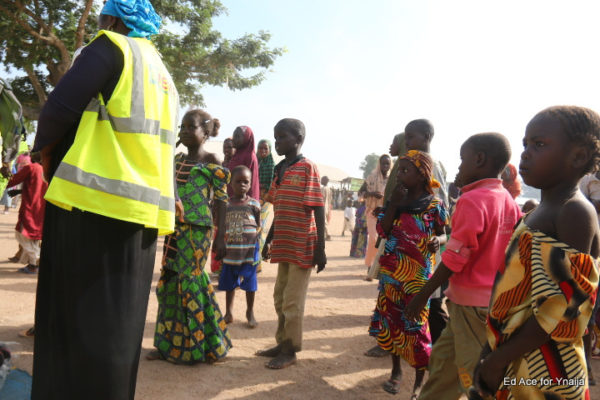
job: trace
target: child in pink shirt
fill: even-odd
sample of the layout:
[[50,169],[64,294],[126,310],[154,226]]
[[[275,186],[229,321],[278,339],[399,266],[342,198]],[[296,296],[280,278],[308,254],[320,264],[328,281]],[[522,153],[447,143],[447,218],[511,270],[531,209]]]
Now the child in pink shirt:
[[505,136],[495,133],[482,133],[470,137],[461,147],[461,163],[455,182],[463,190],[452,218],[452,232],[442,257],[442,261],[429,281],[409,304],[406,310],[406,319],[416,320],[431,294],[448,279],[449,286],[445,293],[448,298],[447,304],[450,320],[433,348],[429,364],[429,377],[420,394],[419,399],[459,399],[472,384],[472,373],[479,358],[479,354],[486,340],[486,326],[487,310],[496,273],[504,261],[504,253],[514,226],[522,214],[520,209],[503,185],[500,176],[511,156],[510,146]]

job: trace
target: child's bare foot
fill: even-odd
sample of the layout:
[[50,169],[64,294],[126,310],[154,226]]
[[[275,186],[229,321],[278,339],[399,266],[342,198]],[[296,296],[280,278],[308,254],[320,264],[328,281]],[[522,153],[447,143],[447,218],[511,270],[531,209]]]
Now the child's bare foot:
[[277,356],[265,364],[266,367],[272,369],[282,369],[292,365],[296,363],[297,359],[295,353],[289,353],[280,352]]
[[417,400],[421,391],[425,372],[425,368],[420,368],[422,369],[415,369],[415,380],[413,388],[413,391],[410,400]]
[[255,355],[259,356],[268,357],[274,357],[278,356],[281,352],[282,348],[281,349],[281,345],[275,345],[277,346],[264,350],[260,350],[255,353]]
[[400,389],[402,374],[401,370],[392,370],[392,373],[390,379],[383,384],[383,389],[387,392],[391,394],[397,394],[400,390]]
[[226,314],[224,317],[224,322],[227,324],[231,324],[233,322],[233,318],[231,314],[227,313]]
[[253,329],[257,327],[258,323],[255,319],[254,315],[252,311],[247,311],[246,314],[248,324],[246,325],[250,328]]

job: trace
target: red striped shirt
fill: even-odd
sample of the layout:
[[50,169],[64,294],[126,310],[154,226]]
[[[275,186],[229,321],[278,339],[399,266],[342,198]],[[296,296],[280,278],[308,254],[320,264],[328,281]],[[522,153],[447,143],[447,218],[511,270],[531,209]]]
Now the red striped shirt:
[[272,242],[271,257],[271,263],[287,262],[296,264],[303,268],[310,268],[314,266],[313,257],[317,236],[314,214],[312,207],[324,206],[320,185],[320,178],[316,164],[305,158],[287,168],[280,183],[273,182],[267,197],[274,204],[274,234]]

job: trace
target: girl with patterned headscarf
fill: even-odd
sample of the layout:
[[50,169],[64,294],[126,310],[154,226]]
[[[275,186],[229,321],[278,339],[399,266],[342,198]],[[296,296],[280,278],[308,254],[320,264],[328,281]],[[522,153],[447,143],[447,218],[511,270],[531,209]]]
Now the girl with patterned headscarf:
[[377,233],[386,240],[384,252],[380,259],[379,295],[369,330],[370,335],[375,337],[380,348],[391,353],[393,365],[390,379],[384,383],[383,389],[391,393],[397,393],[400,389],[401,370],[400,365],[401,357],[417,371],[413,391],[413,395],[419,392],[431,350],[431,339],[428,323],[428,307],[424,310],[416,321],[408,321],[404,315],[404,309],[430,278],[435,262],[435,255],[440,246],[446,242],[444,227],[447,222],[447,212],[443,202],[434,196],[433,191],[440,184],[432,177],[433,161],[427,153],[412,150],[398,160],[397,184],[387,206],[379,215],[377,225]]
[[268,139],[263,139],[259,141],[257,148],[257,153],[259,165],[259,176],[260,192],[266,194],[268,191],[272,182],[274,176],[274,172],[275,164],[272,153],[272,148],[271,143]]

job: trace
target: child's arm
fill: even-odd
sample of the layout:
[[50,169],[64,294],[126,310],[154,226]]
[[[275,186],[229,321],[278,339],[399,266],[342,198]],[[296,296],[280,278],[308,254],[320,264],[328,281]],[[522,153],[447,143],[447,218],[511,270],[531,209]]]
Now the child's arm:
[[257,239],[260,234],[262,230],[261,223],[261,219],[260,217],[261,213],[261,209],[257,206],[258,207],[253,207],[253,213],[257,227]]
[[490,352],[483,358],[480,361],[474,372],[474,382],[476,387],[480,393],[494,394],[505,376],[505,372],[507,367],[511,362],[519,357],[540,347],[550,340],[550,336],[538,323],[535,316],[531,316],[524,324],[516,334],[494,351]]
[[274,235],[274,231],[275,221],[273,221],[266,238],[263,247],[261,254],[263,260],[270,260],[271,242],[272,240]]
[[315,222],[317,230],[317,241],[313,258],[314,263],[317,265],[317,273],[321,272],[324,269],[327,262],[325,251],[325,211],[323,206],[315,206],[310,208],[314,209]]
[[214,201],[213,208],[216,221],[217,233],[213,245],[213,249],[217,255],[215,257],[218,261],[224,258],[226,253],[225,236],[225,230],[226,202],[224,201],[215,199]]
[[23,167],[21,170],[14,175],[12,177],[7,184],[7,188],[9,188],[23,182],[29,177],[31,170],[32,169],[27,166]]
[[416,321],[422,310],[425,306],[429,298],[435,291],[438,288],[452,276],[453,271],[451,270],[441,262],[437,267],[435,272],[429,280],[417,294],[413,298],[405,309],[405,317],[409,320]]

